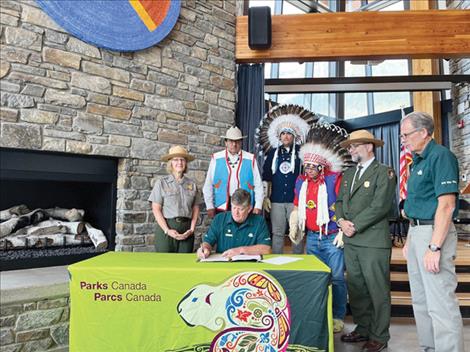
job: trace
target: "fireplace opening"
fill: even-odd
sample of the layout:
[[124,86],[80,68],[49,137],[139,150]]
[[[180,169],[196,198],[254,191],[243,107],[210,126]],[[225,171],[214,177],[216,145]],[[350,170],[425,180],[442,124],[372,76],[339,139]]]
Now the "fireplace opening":
[[107,241],[106,248],[97,248],[93,243],[82,241],[69,246],[66,240],[60,245],[26,246],[30,248],[0,248],[1,270],[10,270],[70,264],[102,253],[109,250],[114,250],[115,242],[117,158],[78,155],[61,153],[0,148],[0,210],[8,209],[12,207],[24,204],[29,210],[54,208],[73,209],[84,209],[83,221],[94,228],[102,231]]

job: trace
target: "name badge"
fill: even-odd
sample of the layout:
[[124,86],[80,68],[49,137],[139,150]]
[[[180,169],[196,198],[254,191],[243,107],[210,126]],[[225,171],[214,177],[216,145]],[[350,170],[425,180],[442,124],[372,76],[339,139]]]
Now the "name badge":
[[225,233],[225,236],[228,237],[233,237],[233,234],[231,233]]

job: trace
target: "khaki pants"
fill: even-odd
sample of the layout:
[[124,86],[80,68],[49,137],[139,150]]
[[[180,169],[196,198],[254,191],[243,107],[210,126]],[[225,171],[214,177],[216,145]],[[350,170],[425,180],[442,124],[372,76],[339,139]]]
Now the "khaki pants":
[[[155,233],[155,244],[156,252],[165,253],[192,253],[194,244],[194,235],[192,235],[185,240],[177,240],[165,234],[157,223],[157,229]],[[166,219],[168,225],[170,229],[174,229],[180,233],[183,233],[190,229],[191,223],[191,219],[179,218],[173,219]]]
[[436,275],[425,270],[423,260],[425,254],[431,241],[433,229],[433,225],[414,226],[409,228],[408,237],[408,243],[407,266],[411,289],[413,309],[417,327],[419,343],[422,350],[427,351],[450,352],[463,352],[463,324],[458,302],[455,292],[457,285],[454,260],[456,254],[457,236],[453,223],[441,248],[440,271]]

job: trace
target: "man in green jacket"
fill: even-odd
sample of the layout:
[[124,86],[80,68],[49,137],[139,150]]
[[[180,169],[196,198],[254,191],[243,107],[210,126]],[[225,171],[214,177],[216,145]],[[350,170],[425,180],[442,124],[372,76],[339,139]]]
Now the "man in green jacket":
[[357,325],[354,331],[341,337],[342,342],[357,342],[366,341],[361,351],[370,352],[380,351],[387,347],[387,343],[390,338],[389,330],[391,305],[390,290],[390,271],[391,243],[388,219],[395,195],[396,177],[394,170],[375,160],[374,148],[383,146],[384,142],[375,138],[371,133],[365,130],[359,130],[351,133],[348,139],[339,144],[350,152],[353,160],[357,162],[357,167],[348,169],[344,174],[339,194],[336,203],[337,222],[344,234],[344,253],[347,277],[349,301],[354,321]]

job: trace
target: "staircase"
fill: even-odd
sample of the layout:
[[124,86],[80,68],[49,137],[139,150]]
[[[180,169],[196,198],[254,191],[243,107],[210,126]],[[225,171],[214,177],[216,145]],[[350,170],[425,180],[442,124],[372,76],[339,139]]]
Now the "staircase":
[[[401,248],[392,248],[391,271],[391,288],[392,310],[392,316],[413,316],[409,283],[405,259],[402,254]],[[461,313],[464,318],[470,318],[470,247],[466,246],[467,242],[459,241],[457,250],[456,269],[458,280],[458,284],[456,292],[459,302]]]

